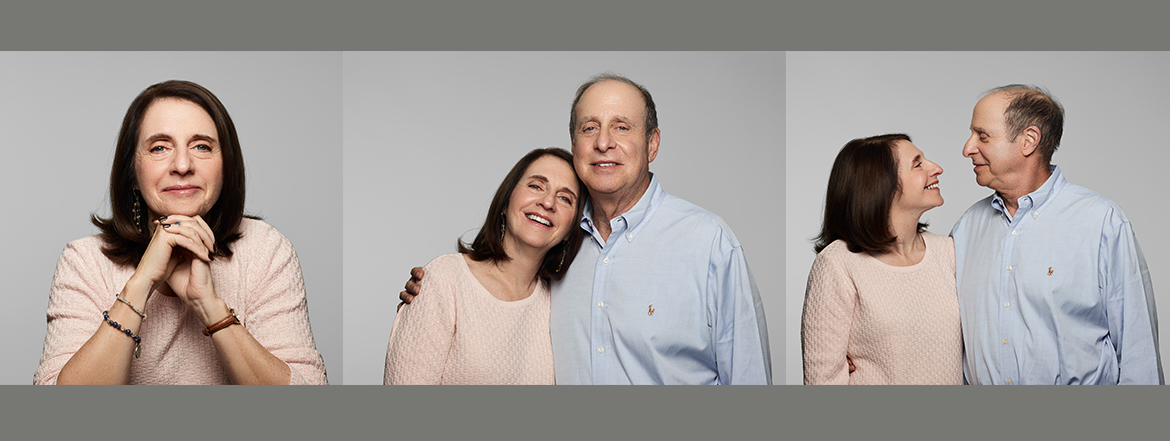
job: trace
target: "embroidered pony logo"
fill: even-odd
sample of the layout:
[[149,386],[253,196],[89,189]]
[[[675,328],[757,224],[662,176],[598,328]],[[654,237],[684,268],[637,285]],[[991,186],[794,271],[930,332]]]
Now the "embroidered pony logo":
[[648,316],[652,316],[654,314],[655,310],[653,307],[652,303],[651,303],[648,308]]

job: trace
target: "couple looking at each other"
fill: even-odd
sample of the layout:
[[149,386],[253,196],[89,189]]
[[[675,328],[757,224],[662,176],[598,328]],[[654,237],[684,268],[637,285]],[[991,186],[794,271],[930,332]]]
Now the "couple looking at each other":
[[804,382],[815,384],[1162,384],[1154,296],[1147,266],[1127,217],[1112,200],[1065,180],[1060,168],[1050,163],[1063,132],[1063,108],[1051,95],[1036,86],[1010,85],[991,90],[976,105],[963,155],[972,160],[977,183],[996,192],[973,205],[956,223],[949,237],[933,235],[918,221],[924,212],[943,204],[937,177],[943,172],[901,133],[849,141],[837,156],[830,175],[822,230],[816,241],[817,256],[809,275],[802,321]]

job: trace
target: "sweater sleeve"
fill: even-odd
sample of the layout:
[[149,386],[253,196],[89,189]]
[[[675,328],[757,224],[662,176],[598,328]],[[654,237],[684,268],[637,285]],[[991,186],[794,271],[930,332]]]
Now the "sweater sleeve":
[[452,267],[453,258],[464,259],[460,254],[439,257],[424,268],[426,275],[421,283],[419,294],[411,304],[404,306],[395,319],[387,351],[384,375],[384,384],[441,384],[446,363],[454,340],[456,311],[455,292],[459,285]]
[[57,377],[63,367],[71,358],[94,334],[103,323],[102,311],[108,309],[115,293],[106,293],[106,284],[98,262],[87,258],[89,254],[83,240],[68,243],[58,261],[51,286],[47,311],[47,332],[39,365],[34,374],[34,384],[56,384]]
[[805,384],[848,384],[850,377],[847,358],[851,331],[857,302],[857,290],[840,260],[827,249],[816,257],[809,275],[802,317],[801,333]]
[[290,384],[328,384],[327,376],[322,356],[316,349],[309,321],[306,293],[299,261],[291,243],[273,227],[267,226],[266,230],[250,233],[261,235],[253,256],[249,255],[248,281],[246,285],[255,298],[244,318],[246,328],[258,342],[277,358],[285,362],[290,367]]

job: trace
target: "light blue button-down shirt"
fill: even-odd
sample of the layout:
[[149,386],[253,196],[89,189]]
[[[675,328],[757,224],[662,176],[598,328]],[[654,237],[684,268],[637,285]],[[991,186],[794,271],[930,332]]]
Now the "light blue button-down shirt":
[[553,283],[551,329],[557,384],[771,384],[770,355],[764,311],[758,290],[737,239],[720,217],[663,191],[656,177],[652,175],[650,187],[631,210],[610,221],[612,232],[606,242],[591,222],[592,206],[587,206],[580,226],[587,232],[581,250],[561,281]]
[[1158,344],[1155,299],[1146,263],[1128,219],[1113,201],[1092,191],[1066,181],[1058,167],[1052,165],[1050,178],[1037,190],[1020,198],[1015,216],[1010,215],[998,193],[974,204],[958,221],[951,233],[955,241],[957,278],[964,345],[964,372],[967,383],[981,384],[1163,384]]

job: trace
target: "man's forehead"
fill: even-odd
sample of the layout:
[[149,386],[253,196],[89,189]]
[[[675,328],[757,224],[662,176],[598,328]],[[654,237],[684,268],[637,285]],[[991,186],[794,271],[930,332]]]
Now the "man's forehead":
[[984,124],[997,123],[1003,119],[1003,113],[1006,109],[1008,102],[1007,98],[1003,94],[1003,92],[995,92],[984,97],[977,102],[973,114],[973,122],[978,119]]
[[587,106],[596,109],[602,109],[608,111],[613,111],[630,107],[636,110],[642,109],[645,104],[639,90],[633,86],[617,80],[605,80],[592,85],[584,91],[578,104],[579,110]]

